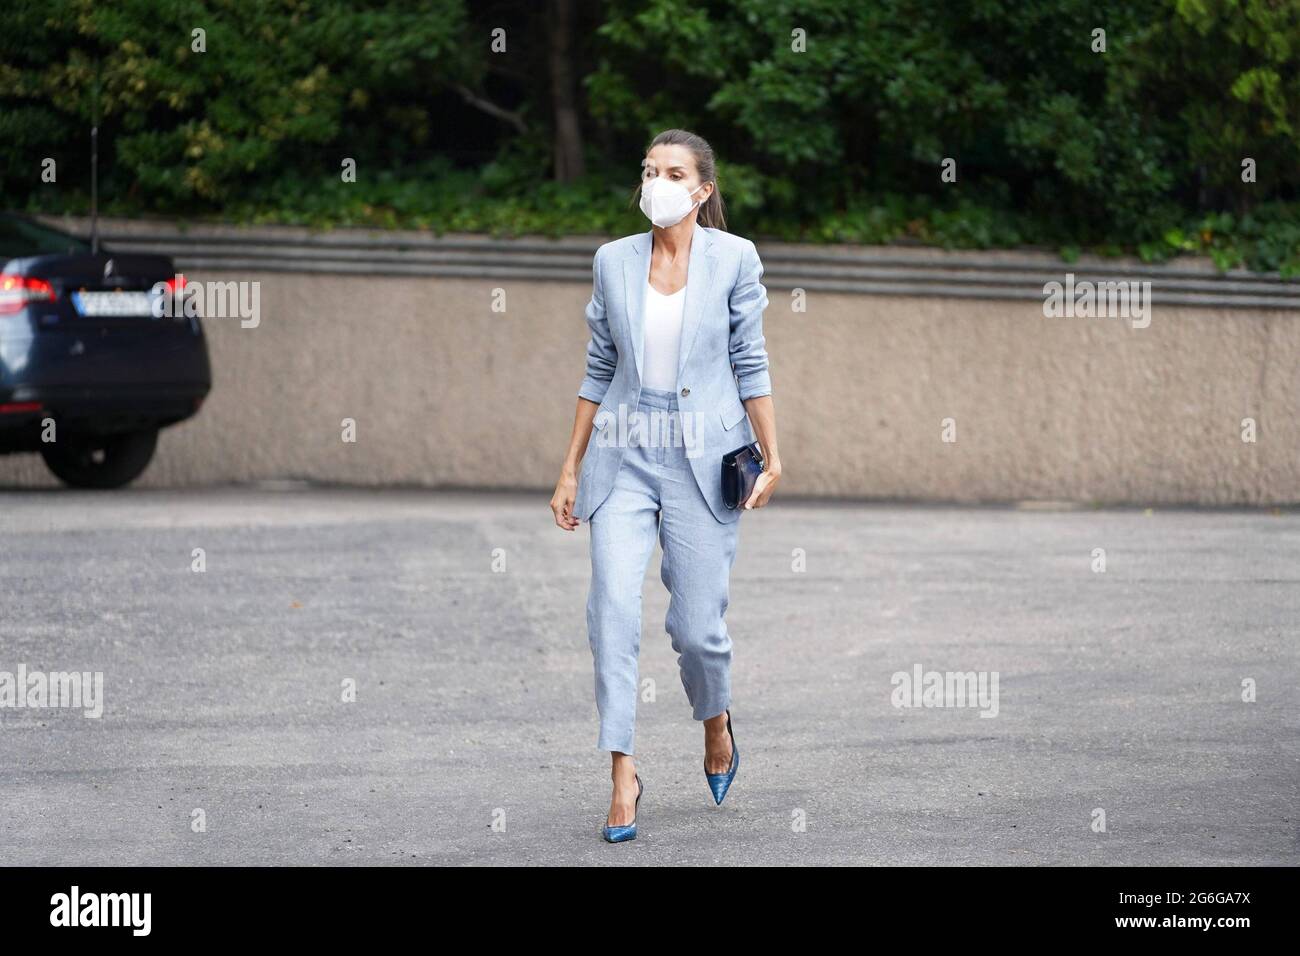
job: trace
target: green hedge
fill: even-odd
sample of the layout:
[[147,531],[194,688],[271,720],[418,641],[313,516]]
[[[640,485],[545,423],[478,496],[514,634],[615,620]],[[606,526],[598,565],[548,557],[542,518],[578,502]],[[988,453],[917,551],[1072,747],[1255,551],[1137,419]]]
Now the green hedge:
[[[1209,253],[1219,265],[1300,275],[1300,0],[1007,0],[713,0],[616,0],[573,4],[565,54],[579,114],[584,173],[557,177],[553,61],[559,0],[482,5],[453,0],[390,0],[359,7],[343,0],[114,0],[11,0],[0,42],[0,204],[45,212],[86,209],[88,128],[97,101],[101,120],[104,211],[216,218],[239,221],[408,226],[514,234],[624,233],[647,228],[629,198],[645,143],[670,125],[694,129],[714,142],[732,229],[761,237],[875,243],[910,241],[965,248],[1047,246],[1070,258],[1085,249],[1157,260],[1182,252]],[[58,161],[58,183],[40,182],[41,162]],[[357,161],[357,182],[341,181],[342,159]],[[956,182],[939,177],[944,159],[956,161]],[[505,30],[505,52],[489,48],[496,27]],[[206,53],[191,49],[195,28],[205,30]],[[1255,182],[1243,182],[1244,161],[1254,163]]]

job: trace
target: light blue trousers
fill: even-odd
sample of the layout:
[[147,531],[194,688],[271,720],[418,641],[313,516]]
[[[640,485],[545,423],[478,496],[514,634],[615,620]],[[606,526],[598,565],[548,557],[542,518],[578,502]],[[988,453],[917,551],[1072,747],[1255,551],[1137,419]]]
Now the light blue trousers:
[[613,489],[589,520],[592,572],[587,608],[589,642],[594,660],[596,701],[600,720],[598,749],[633,754],[634,742],[643,581],[657,535],[662,547],[661,580],[671,593],[665,626],[677,657],[681,680],[696,721],[720,715],[730,706],[731,640],[725,624],[730,572],[735,559],[739,521],[723,524],[713,516],[691,472],[678,421],[675,393],[642,387],[638,411],[653,421],[667,420],[671,426],[666,441],[664,430],[650,428],[640,441],[629,440]]

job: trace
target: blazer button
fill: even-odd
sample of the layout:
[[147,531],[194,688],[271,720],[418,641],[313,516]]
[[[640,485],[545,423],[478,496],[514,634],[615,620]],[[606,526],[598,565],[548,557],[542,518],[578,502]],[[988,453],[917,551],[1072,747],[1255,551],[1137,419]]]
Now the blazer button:
[[683,387],[680,393],[682,397],[687,397],[690,393],[689,387]]

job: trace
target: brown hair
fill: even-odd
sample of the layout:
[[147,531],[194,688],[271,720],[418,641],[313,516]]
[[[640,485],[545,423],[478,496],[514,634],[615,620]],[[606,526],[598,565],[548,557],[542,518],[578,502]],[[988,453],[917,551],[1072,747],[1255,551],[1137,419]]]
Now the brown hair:
[[[723,200],[716,176],[716,164],[713,150],[707,141],[697,134],[681,129],[669,129],[658,134],[646,148],[646,152],[658,145],[683,145],[693,153],[701,183],[712,182],[714,187],[707,200],[698,207],[698,224],[727,231]],[[639,202],[641,185],[633,193],[633,203]]]

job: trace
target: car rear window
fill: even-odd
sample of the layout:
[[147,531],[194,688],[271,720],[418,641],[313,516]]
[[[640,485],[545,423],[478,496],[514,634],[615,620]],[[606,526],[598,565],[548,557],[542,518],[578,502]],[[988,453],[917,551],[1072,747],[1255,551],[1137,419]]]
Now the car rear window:
[[88,242],[71,235],[18,216],[0,214],[0,260],[41,255],[89,252],[90,246]]

